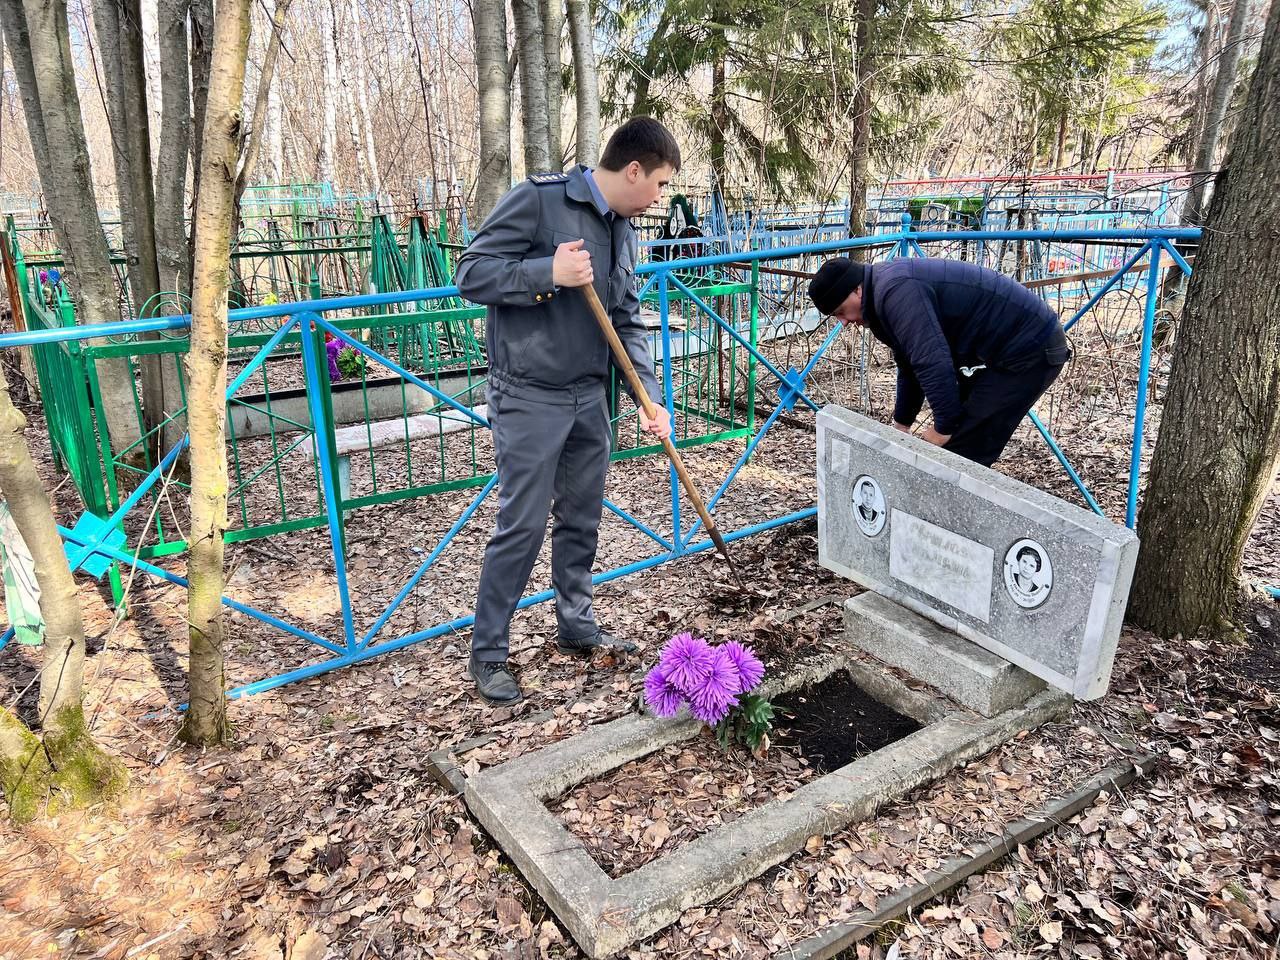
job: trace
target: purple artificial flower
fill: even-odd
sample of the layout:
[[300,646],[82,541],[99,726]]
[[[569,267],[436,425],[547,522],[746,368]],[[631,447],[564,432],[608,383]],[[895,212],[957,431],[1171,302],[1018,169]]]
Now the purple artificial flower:
[[691,709],[695,716],[712,726],[718,724],[738,702],[740,678],[736,665],[722,646],[713,650],[710,668],[700,686],[690,694]]
[[39,273],[39,279],[41,283],[48,282],[48,272],[45,270],[41,270]]
[[338,365],[337,359],[339,354],[344,346],[343,342],[335,338],[326,343],[326,349],[330,378],[336,380],[341,378],[341,372]]
[[746,693],[753,689],[762,679],[764,672],[764,666],[750,649],[737,641],[728,641],[719,648],[733,664],[739,678],[738,693]]
[[645,699],[656,716],[663,717],[670,717],[675,715],[685,700],[684,695],[670,680],[660,663],[649,671],[644,682]]
[[672,637],[660,652],[659,664],[665,675],[675,687],[686,695],[690,695],[700,686],[710,670],[713,657],[711,650],[704,639],[696,638],[686,631]]

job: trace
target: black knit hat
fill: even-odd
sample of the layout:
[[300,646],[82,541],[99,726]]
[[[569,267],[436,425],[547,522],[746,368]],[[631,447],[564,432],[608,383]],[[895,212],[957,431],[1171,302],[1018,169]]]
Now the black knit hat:
[[828,316],[835,312],[848,297],[852,293],[863,283],[865,268],[863,264],[844,257],[836,257],[826,261],[816,273],[809,286],[809,297],[822,315]]

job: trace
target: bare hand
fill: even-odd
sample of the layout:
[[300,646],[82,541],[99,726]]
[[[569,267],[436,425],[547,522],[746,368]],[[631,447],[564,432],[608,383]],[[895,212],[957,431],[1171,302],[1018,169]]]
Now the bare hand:
[[646,417],[642,408],[639,413],[639,418],[643,429],[660,440],[667,438],[671,433],[671,425],[669,411],[663,406],[654,405],[655,417],[651,420]]
[[952,435],[949,434],[945,435],[938,432],[931,423],[921,435],[922,439],[934,445],[943,446],[950,440]]
[[553,283],[559,287],[581,287],[590,284],[594,280],[590,253],[583,249],[584,239],[559,244],[553,258]]

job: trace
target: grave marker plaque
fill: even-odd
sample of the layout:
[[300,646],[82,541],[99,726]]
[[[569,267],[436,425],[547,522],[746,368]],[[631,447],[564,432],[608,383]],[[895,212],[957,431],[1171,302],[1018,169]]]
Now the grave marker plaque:
[[818,416],[819,555],[823,565],[930,619],[1081,699],[1094,699],[1106,692],[1139,544],[1132,530],[844,408],[828,405]]

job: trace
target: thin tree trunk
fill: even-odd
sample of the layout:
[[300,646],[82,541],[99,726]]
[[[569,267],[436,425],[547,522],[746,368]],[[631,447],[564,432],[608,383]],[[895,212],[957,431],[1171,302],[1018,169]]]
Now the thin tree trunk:
[[433,86],[428,80],[415,20],[409,0],[398,0],[397,7],[402,24],[402,28],[412,46],[412,51],[419,81],[419,87],[423,108],[424,139],[427,147],[428,165],[431,175],[433,200],[438,187],[440,176],[432,131],[433,119],[437,113],[434,97]]
[[1057,132],[1054,155],[1051,168],[1055,171],[1060,171],[1063,166],[1065,154],[1065,148],[1067,128],[1067,118],[1065,113],[1059,117],[1057,128]]
[[1216,183],[1180,329],[1175,342],[1169,388],[1138,526],[1142,544],[1128,615],[1131,620],[1164,636],[1217,632],[1233,620],[1243,550],[1275,478],[1280,452],[1280,314],[1275,309],[1275,291],[1280,288],[1280,250],[1274,242],[1280,218],[1280,197],[1274,189],[1280,171],[1280,47],[1280,4],[1272,7],[1256,69],[1230,153]]
[[337,64],[335,22],[332,0],[321,0],[321,36],[324,52],[322,63],[322,103],[323,117],[321,151],[319,167],[319,179],[332,184],[336,178],[337,112]]
[[[160,0],[157,12],[159,44],[161,107],[159,148],[155,173],[155,233],[159,289],[174,294],[183,294],[190,290],[190,250],[188,244],[186,196],[191,144],[191,103],[187,25],[190,0]],[[185,416],[180,413],[185,402],[180,374],[181,354],[169,353],[160,356],[164,404],[160,446],[165,453],[179,441],[186,428]],[[163,313],[181,313],[187,310],[176,295],[165,304]]]
[[186,190],[191,134],[191,102],[188,72],[187,20],[189,0],[159,0],[158,12],[161,102],[161,125],[155,184],[155,218],[160,290],[177,292],[189,289],[190,278],[186,226]]
[[[157,261],[149,117],[146,101],[146,81],[138,0],[95,0],[94,20],[106,89],[105,104],[111,132],[128,280],[136,316],[146,317],[156,309],[155,295],[160,291]],[[162,422],[165,407],[161,357],[157,355],[141,356],[143,418],[148,433]],[[155,340],[155,333],[143,339]]]
[[539,0],[512,0],[516,47],[519,55],[518,68],[520,80],[525,175],[554,169],[550,148],[547,97],[546,61],[543,40],[543,25]]
[[542,37],[545,61],[548,152],[552,168],[557,171],[563,169],[564,159],[562,141],[562,90],[563,86],[562,43],[565,21],[564,0],[541,0],[542,26]]
[[196,210],[191,346],[187,362],[192,465],[188,613],[190,632],[190,704],[180,736],[188,742],[205,745],[225,742],[227,734],[223,645],[224,533],[227,522],[227,474],[224,400],[227,384],[227,303],[235,184],[240,141],[244,79],[250,24],[250,0],[220,0],[213,46],[200,177],[203,185]]
[[[727,210],[730,200],[728,187],[726,141],[728,118],[726,80],[726,60],[723,46],[722,29],[712,64],[712,72],[709,147],[709,157],[713,178],[713,189],[718,191]],[[718,16],[717,22],[724,22]]]
[[[201,154],[203,143],[203,132],[210,79],[210,62],[214,32],[214,19],[213,0],[189,0],[190,38],[189,48],[191,97],[193,106],[191,141],[192,194],[190,208],[194,211],[198,202],[200,187],[199,176],[202,169]],[[194,260],[194,225],[187,237],[187,263],[192,264]],[[190,293],[189,288],[184,288],[183,293]]]
[[[849,228],[851,237],[862,237],[866,232],[867,202],[869,167],[872,67],[871,40],[875,0],[857,0],[857,19],[855,32],[856,74],[856,88],[854,92],[850,160],[850,217]],[[856,259],[865,259],[867,248],[856,248],[852,253]]]
[[505,0],[472,0],[478,82],[480,129],[480,152],[475,201],[475,224],[480,224],[511,185],[511,127],[510,77],[508,72],[507,27]]
[[596,56],[594,48],[593,26],[590,10],[590,0],[568,0],[568,17],[573,53],[576,101],[576,120],[577,138],[575,159],[579,163],[594,165],[598,162],[600,154],[600,108]]
[[285,20],[292,0],[276,0],[271,23],[271,33],[265,50],[253,108],[252,121],[245,134],[242,149],[242,158],[235,186],[235,203],[237,211],[243,193],[254,173],[269,119],[269,106],[279,52],[281,48]]
[[[436,109],[436,132],[443,151],[444,175],[449,182],[449,191],[457,181],[458,175],[455,153],[456,109],[450,83],[450,70],[446,61],[446,51],[449,47],[449,42],[446,37],[442,15],[444,3],[432,4],[435,14],[437,62],[437,74],[440,78],[440,88],[444,107]],[[454,9],[450,7],[450,19]]]
[[1195,64],[1197,74],[1194,107],[1187,139],[1183,153],[1183,161],[1189,164],[1194,161],[1202,135],[1208,104],[1210,85],[1210,65],[1216,21],[1216,4],[1211,0],[1204,5],[1204,23],[1197,41]]
[[368,81],[365,66],[368,59],[364,42],[364,31],[361,20],[359,0],[350,0],[349,8],[352,21],[354,60],[354,82],[360,127],[364,144],[368,175],[375,196],[383,191],[368,96]]
[[191,149],[192,153],[192,165],[198,181],[198,173],[201,168],[201,152],[203,144],[203,132],[210,81],[212,46],[214,35],[214,15],[213,0],[189,0],[191,36],[190,41],[190,76],[193,116]]
[[97,749],[87,730],[82,706],[85,648],[83,623],[74,582],[52,512],[24,438],[25,418],[12,404],[2,365],[0,365],[0,491],[34,560],[35,576],[41,592],[40,609],[45,626],[38,711],[40,740],[7,708],[0,710],[0,778],[12,820],[23,821],[33,818],[47,800],[55,809],[88,805],[119,792],[126,783],[123,768]]
[[1213,169],[1220,132],[1234,90],[1244,31],[1249,16],[1250,0],[1235,0],[1206,113],[1205,123],[1197,147],[1194,166],[1197,177],[1188,193],[1183,209],[1183,222],[1194,226],[1202,222],[1207,173]]
[[[107,243],[99,219],[71,54],[66,4],[51,0],[2,0],[6,24],[22,22],[26,32],[26,46],[9,43],[15,63],[29,51],[31,67],[16,70],[20,80],[25,76],[33,77],[36,89],[24,101],[36,105],[35,114],[41,124],[47,165],[39,168],[42,189],[67,267],[68,281],[81,323],[106,323],[121,319]],[[109,430],[112,449],[117,453],[134,444],[141,436],[139,421],[134,414],[133,378],[126,360],[97,361],[104,408],[98,411]]]

